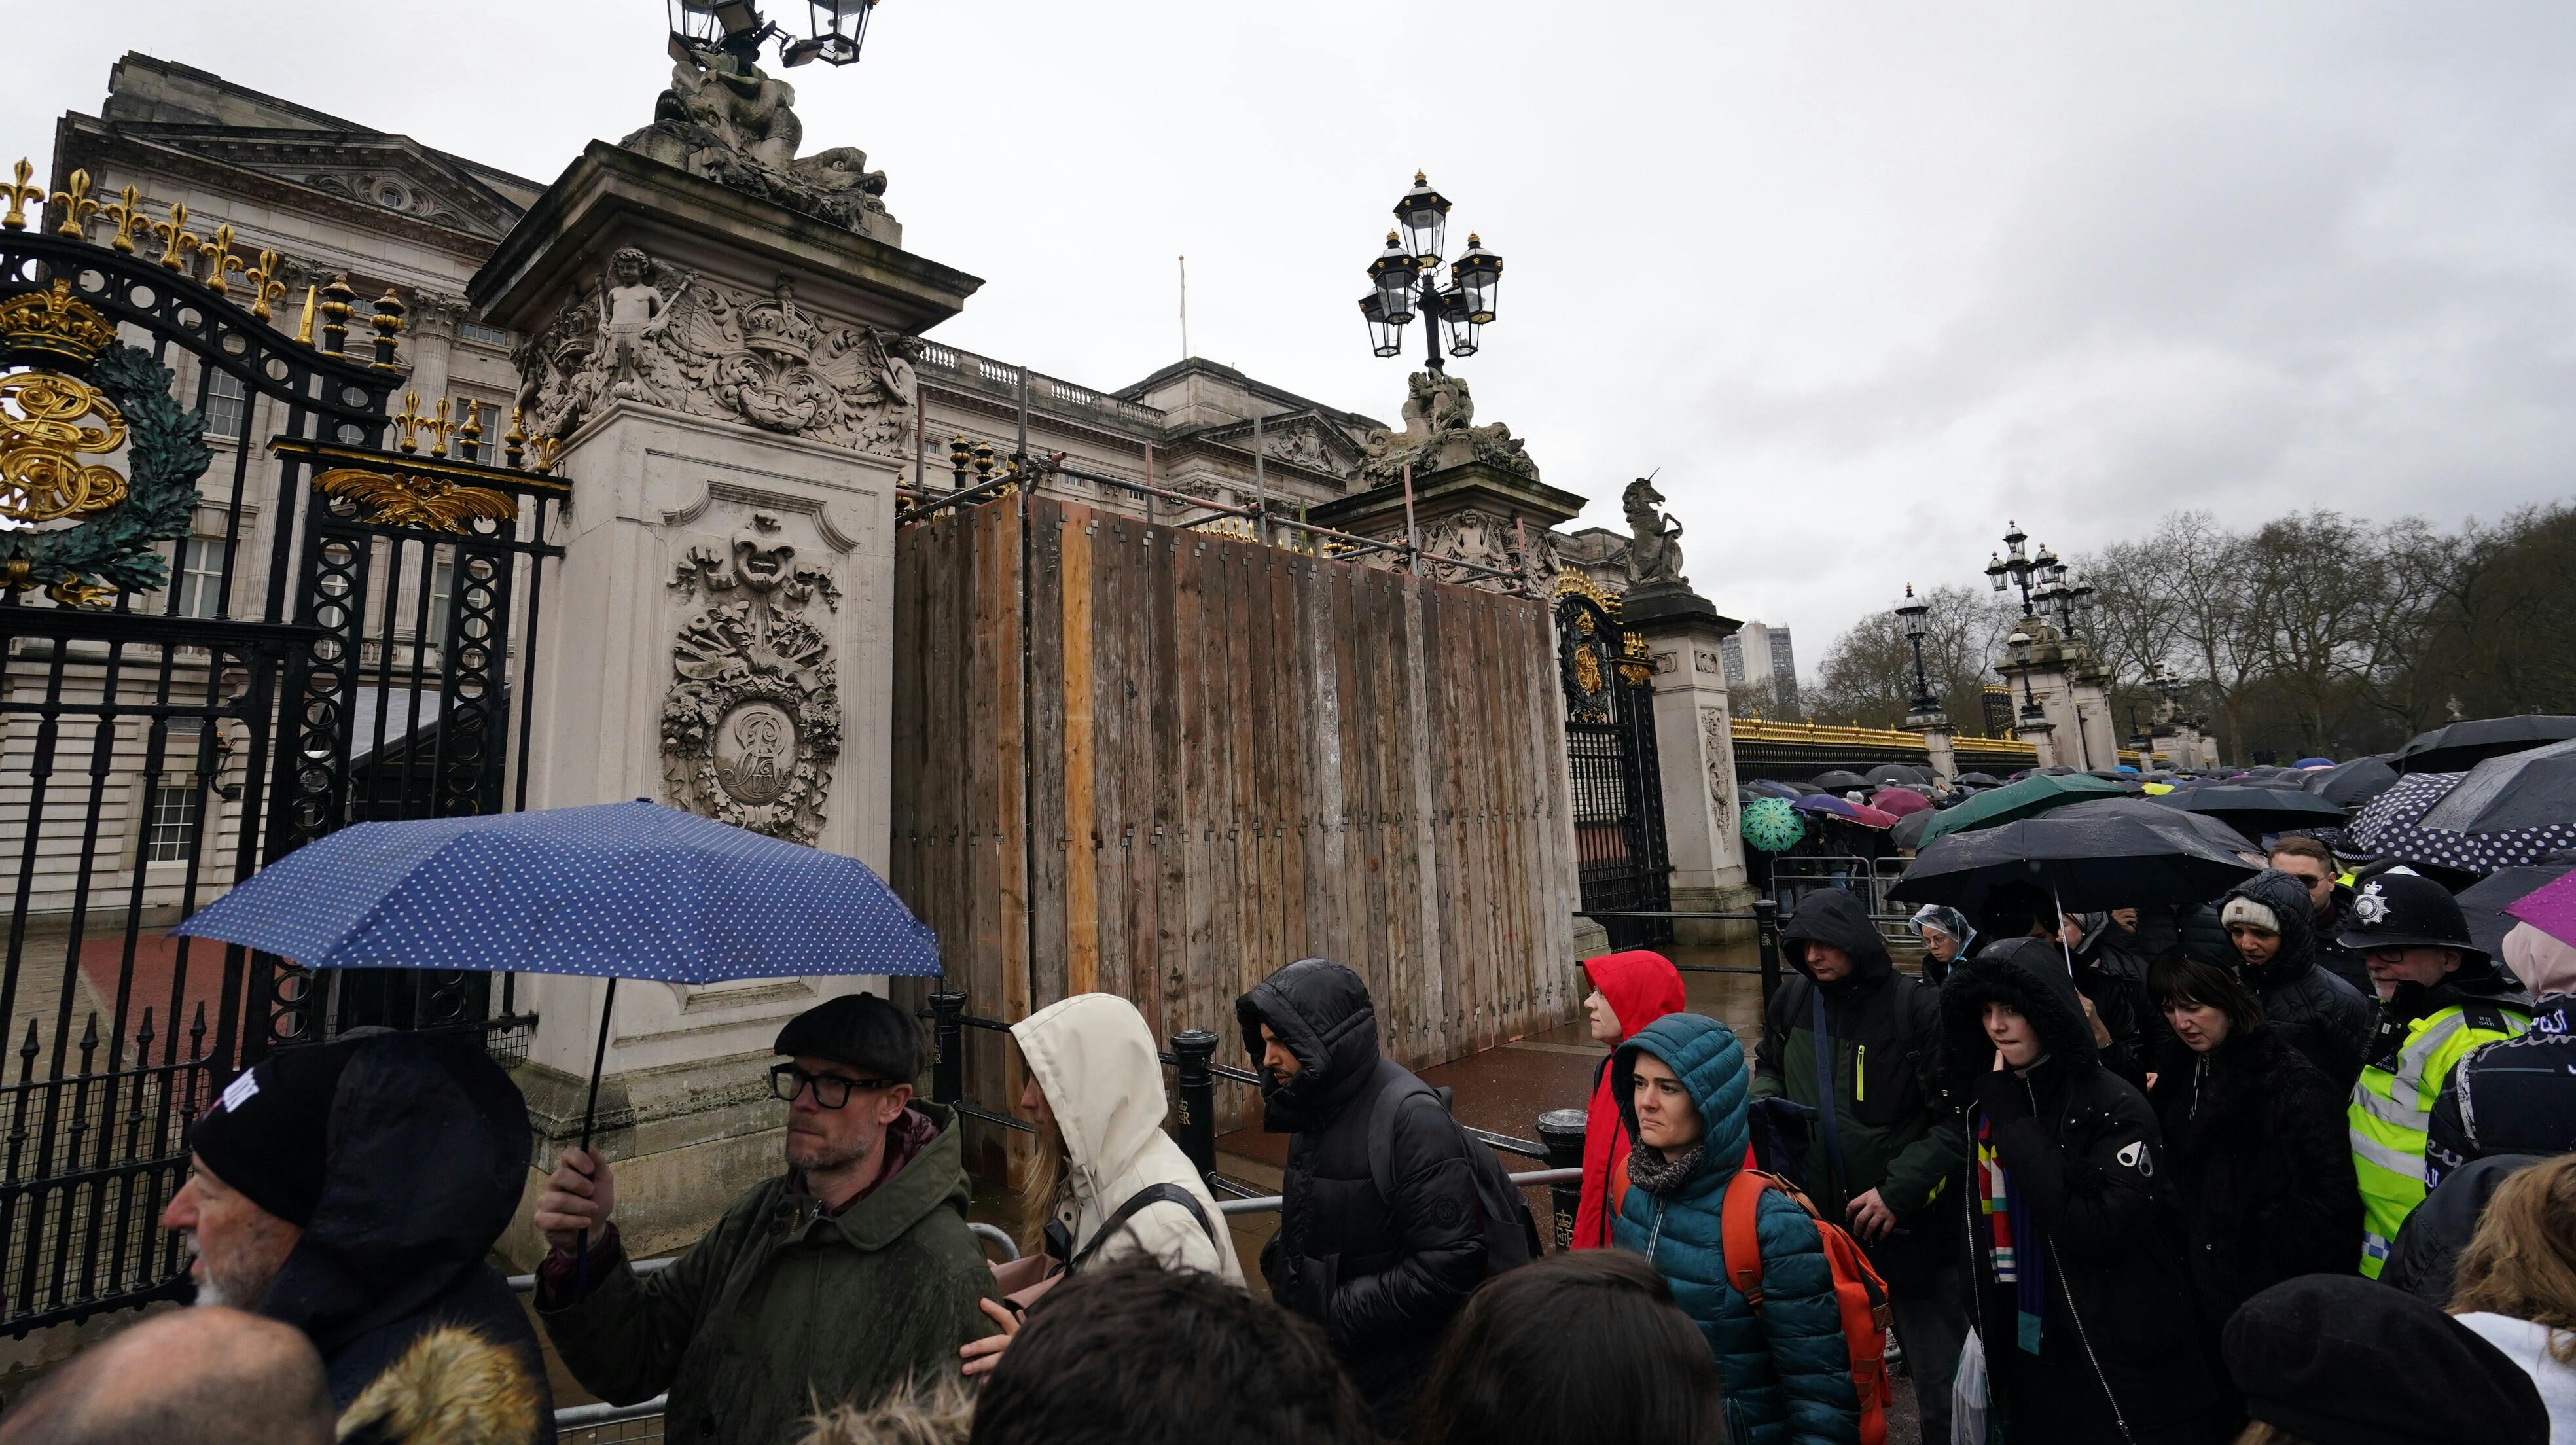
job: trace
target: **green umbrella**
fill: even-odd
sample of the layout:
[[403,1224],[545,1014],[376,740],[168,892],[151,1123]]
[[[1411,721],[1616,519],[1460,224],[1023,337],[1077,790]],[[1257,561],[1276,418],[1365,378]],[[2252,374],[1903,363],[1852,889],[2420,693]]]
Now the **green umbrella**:
[[1740,818],[1740,830],[1744,838],[1757,850],[1768,853],[1781,852],[1796,844],[1805,834],[1804,822],[1786,800],[1774,797],[1763,797],[1743,807]]
[[2046,812],[2055,807],[2089,797],[2126,795],[2124,784],[2081,773],[2034,774],[2017,782],[1980,792],[1956,806],[1942,811],[1923,831],[1921,847],[1947,835],[1997,825]]

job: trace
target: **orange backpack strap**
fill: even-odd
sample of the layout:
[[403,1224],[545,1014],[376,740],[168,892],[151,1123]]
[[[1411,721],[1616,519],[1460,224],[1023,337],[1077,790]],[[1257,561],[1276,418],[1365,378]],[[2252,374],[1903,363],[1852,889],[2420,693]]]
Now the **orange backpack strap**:
[[1744,1168],[1729,1181],[1722,1204],[1722,1254],[1729,1283],[1757,1313],[1763,1305],[1763,1264],[1758,1235],[1758,1214],[1761,1195],[1782,1185],[1774,1176]]

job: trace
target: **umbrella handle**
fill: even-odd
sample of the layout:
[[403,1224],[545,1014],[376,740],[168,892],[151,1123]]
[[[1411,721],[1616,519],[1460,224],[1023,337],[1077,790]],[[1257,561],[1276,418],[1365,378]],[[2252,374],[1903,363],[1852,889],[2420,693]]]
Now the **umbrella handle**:
[[[602,1013],[595,1049],[593,1070],[590,1077],[580,1147],[588,1158],[593,1137],[597,1099],[604,1065],[604,1056],[610,1032],[617,978],[611,975],[604,993]],[[586,1294],[587,1228],[577,1236],[575,1259],[575,1286],[573,1297],[576,1302]]]

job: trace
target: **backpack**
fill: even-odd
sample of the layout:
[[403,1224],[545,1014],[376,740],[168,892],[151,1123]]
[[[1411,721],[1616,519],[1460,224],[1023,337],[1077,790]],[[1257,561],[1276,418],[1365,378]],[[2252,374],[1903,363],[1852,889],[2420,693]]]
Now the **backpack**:
[[1860,1416],[1860,1445],[1884,1445],[1886,1434],[1885,1408],[1891,1387],[1885,1360],[1885,1336],[1891,1320],[1886,1286],[1846,1229],[1816,1217],[1808,1200],[1777,1177],[1746,1168],[1729,1181],[1722,1205],[1722,1250],[1728,1280],[1758,1317],[1764,1303],[1763,1264],[1757,1229],[1759,1202],[1765,1192],[1778,1191],[1806,1212],[1817,1231],[1830,1270]]
[[1532,1211],[1490,1147],[1455,1124],[1450,1115],[1447,1091],[1435,1089],[1408,1074],[1404,1082],[1383,1092],[1370,1118],[1369,1154],[1370,1178],[1382,1199],[1393,1199],[1392,1135],[1399,1112],[1423,1102],[1439,1108],[1441,1119],[1459,1133],[1474,1178],[1483,1227],[1487,1278],[1529,1262],[1542,1252],[1541,1240]]

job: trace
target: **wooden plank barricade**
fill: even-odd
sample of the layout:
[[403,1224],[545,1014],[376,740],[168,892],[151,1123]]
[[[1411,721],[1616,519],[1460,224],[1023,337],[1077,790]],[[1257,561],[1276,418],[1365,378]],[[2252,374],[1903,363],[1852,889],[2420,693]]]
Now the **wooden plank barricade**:
[[[1548,604],[1218,533],[1172,528],[1050,497],[1008,494],[908,523],[897,542],[892,886],[940,937],[946,978],[976,1016],[1012,1021],[1073,992],[1110,991],[1134,1001],[1162,1042],[1190,1028],[1215,1031],[1219,1063],[1242,1060],[1232,1003],[1245,988],[1292,958],[1321,954],[1359,970],[1377,1001],[1382,1047],[1407,1066],[1425,1067],[1571,1020],[1580,994],[1570,977],[1575,866]],[[970,1029],[963,1038],[966,1098],[992,1113],[1014,1112],[1022,1075],[999,1035]],[[1221,1088],[1214,1099],[1218,1132],[1255,1121],[1250,1090]],[[974,1158],[988,1176],[1008,1170],[1006,1131],[978,1128]],[[918,1007],[930,986],[898,980],[898,999]]]

